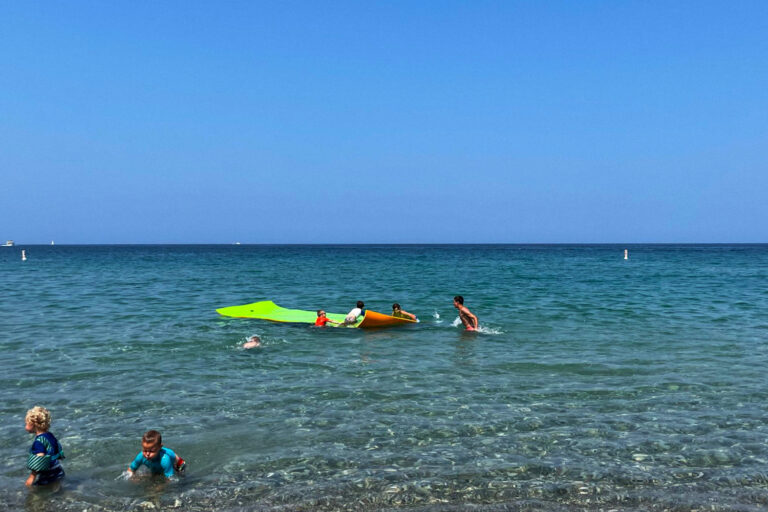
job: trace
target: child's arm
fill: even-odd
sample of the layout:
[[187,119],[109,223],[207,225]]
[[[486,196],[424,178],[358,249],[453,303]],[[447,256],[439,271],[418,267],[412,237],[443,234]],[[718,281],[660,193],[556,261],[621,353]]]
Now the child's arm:
[[133,477],[135,472],[139,469],[143,460],[143,454],[139,453],[131,463],[126,471],[129,478]]
[[[30,474],[26,480],[25,483],[26,486],[30,486],[34,483],[36,475],[36,471],[31,471]],[[36,446],[39,450],[42,445],[40,443],[36,441],[36,442],[32,447],[33,452]],[[45,452],[40,452],[35,454],[38,457],[43,457],[45,456]]]

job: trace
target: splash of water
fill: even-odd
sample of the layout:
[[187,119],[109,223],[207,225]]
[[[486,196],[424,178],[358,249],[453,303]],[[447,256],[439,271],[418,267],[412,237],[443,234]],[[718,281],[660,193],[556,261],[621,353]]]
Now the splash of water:
[[[476,331],[483,334],[498,335],[504,333],[500,329],[479,325]],[[461,321],[460,317],[457,316],[451,324],[452,327],[462,327],[463,325]]]

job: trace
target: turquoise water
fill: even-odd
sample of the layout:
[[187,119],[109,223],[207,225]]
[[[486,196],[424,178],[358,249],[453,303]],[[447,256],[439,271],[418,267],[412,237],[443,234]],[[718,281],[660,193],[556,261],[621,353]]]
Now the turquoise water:
[[[493,246],[35,246],[0,248],[0,408],[0,508],[36,510],[144,510],[149,507],[190,510],[371,510],[404,507],[417,510],[457,510],[472,504],[483,510],[662,510],[760,510],[768,504],[768,348],[768,246],[629,246],[629,260],[623,260],[623,246]],[[286,307],[346,312],[360,299],[370,309],[386,312],[395,300],[420,317],[419,325],[386,330],[324,329],[218,317],[214,308],[268,299]],[[32,439],[23,429],[24,413],[36,403],[53,410],[53,431],[65,445],[67,479],[58,494],[26,492],[25,453]],[[118,477],[139,450],[140,435],[150,427],[162,431],[165,443],[188,460],[187,477],[163,487],[149,480],[125,481]],[[466,334],[456,324],[453,295],[462,293],[484,330]],[[253,333],[262,337],[263,348],[243,351],[241,344]]]

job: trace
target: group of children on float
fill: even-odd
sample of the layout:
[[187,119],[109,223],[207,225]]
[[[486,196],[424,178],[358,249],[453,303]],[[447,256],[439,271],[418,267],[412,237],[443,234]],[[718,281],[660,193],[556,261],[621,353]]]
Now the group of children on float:
[[[51,414],[45,407],[35,406],[25,414],[25,430],[36,435],[27,457],[27,469],[31,470],[26,482],[26,486],[45,486],[59,482],[65,475],[61,462],[65,457],[63,449],[56,437],[49,431],[51,423]],[[141,450],[130,464],[126,472],[130,479],[141,466],[146,466],[152,474],[169,478],[177,474],[183,474],[186,466],[185,461],[172,450],[163,445],[160,431],[150,430],[143,435],[141,442]],[[358,317],[364,315],[364,302],[357,301],[356,306],[348,313],[343,322],[337,322],[327,318],[325,311],[318,310],[315,326],[323,326],[328,323],[352,325],[357,322]],[[478,329],[478,319],[463,305],[464,301],[463,296],[455,296],[454,306],[459,312],[459,317],[467,330],[473,331]],[[400,304],[396,303],[392,306],[393,311],[392,316],[407,318],[416,321],[416,316],[401,309]],[[252,348],[260,346],[259,336],[252,336],[243,348]]]
[[[355,324],[360,316],[364,315],[364,302],[358,300],[355,306],[346,316],[344,322],[338,322],[327,318],[325,310],[317,310],[317,319],[314,326],[324,327],[326,323],[331,323],[339,325],[351,325]],[[478,326],[478,322],[477,317],[470,312],[463,304],[464,300],[462,296],[459,295],[454,297],[454,306],[459,312],[459,317],[466,329],[472,331],[477,330]],[[392,305],[392,317],[404,318],[416,321],[417,319],[416,315],[403,310],[398,302]]]

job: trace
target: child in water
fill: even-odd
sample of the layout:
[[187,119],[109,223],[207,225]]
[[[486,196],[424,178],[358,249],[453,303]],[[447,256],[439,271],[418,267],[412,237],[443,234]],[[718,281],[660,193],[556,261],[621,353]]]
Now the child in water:
[[476,316],[470,312],[468,308],[464,306],[464,297],[459,295],[454,297],[454,302],[453,300],[454,307],[458,310],[460,318],[467,331],[476,331],[479,325],[478,320]]
[[185,461],[170,449],[163,446],[160,432],[153,430],[149,430],[142,436],[142,450],[130,465],[127,471],[128,477],[132,477],[142,464],[147,466],[152,474],[161,474],[168,478],[172,477],[174,472],[182,474],[185,469]]
[[326,323],[340,324],[340,322],[335,321],[328,318],[325,311],[321,309],[317,311],[317,318],[314,325],[321,327],[325,327]]
[[259,347],[261,346],[261,341],[259,337],[253,334],[243,346],[244,349],[249,349]]
[[392,316],[394,317],[407,318],[416,321],[416,315],[410,313],[401,309],[400,303],[394,303],[392,306],[392,311],[393,309]]
[[64,458],[63,451],[55,436],[48,431],[51,423],[51,413],[42,406],[35,406],[26,413],[25,426],[26,431],[35,434],[35,438],[28,455],[27,467],[31,472],[25,483],[29,486],[44,486],[58,481],[65,476],[60,460]]

